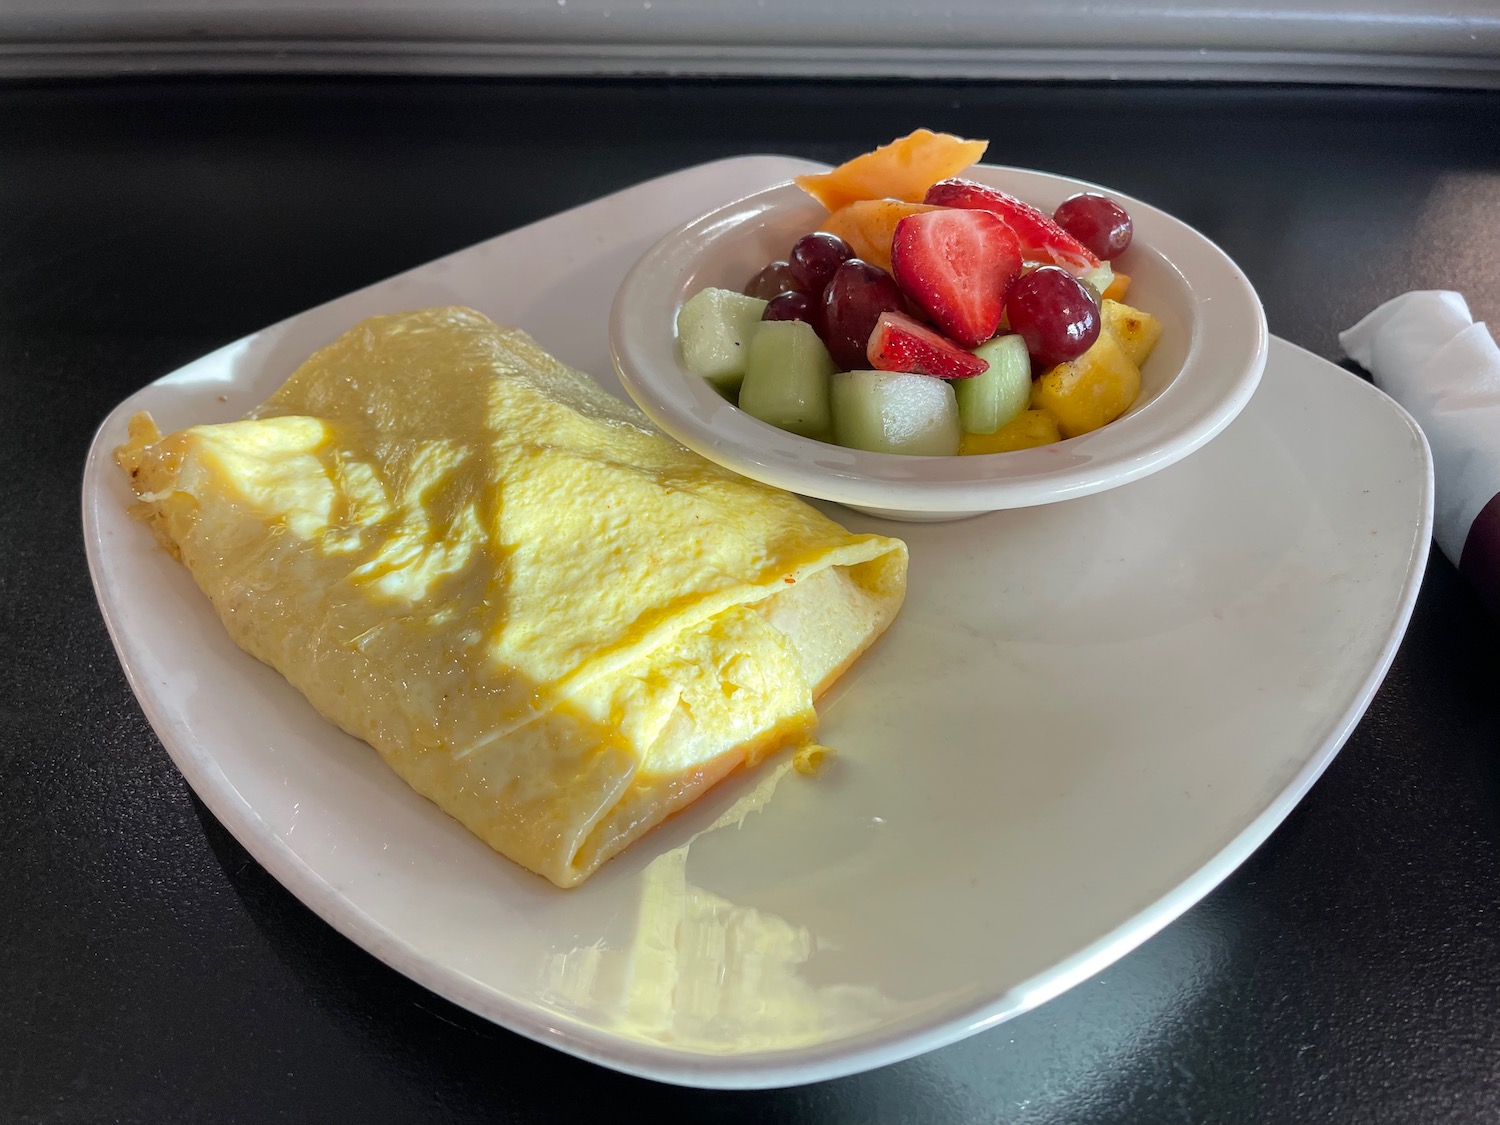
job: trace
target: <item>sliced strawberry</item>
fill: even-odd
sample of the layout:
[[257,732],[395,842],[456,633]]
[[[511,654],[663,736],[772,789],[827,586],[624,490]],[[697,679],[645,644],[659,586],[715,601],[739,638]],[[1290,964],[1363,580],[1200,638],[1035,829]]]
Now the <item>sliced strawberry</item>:
[[867,356],[872,366],[878,370],[928,375],[944,379],[963,379],[981,374],[988,369],[988,362],[901,313],[886,312],[881,314],[871,334],[867,348]]
[[992,337],[999,327],[1006,290],[1020,274],[1023,260],[1018,238],[1002,219],[987,210],[943,209],[908,215],[896,225],[892,247],[892,273],[903,292],[926,312],[944,334],[965,347],[974,347]]
[[925,204],[990,211],[1002,218],[1018,237],[1023,255],[1027,261],[1056,264],[1077,275],[1097,267],[1100,261],[1091,251],[1042,211],[1001,190],[968,179],[952,178],[935,183],[928,190],[924,199]]

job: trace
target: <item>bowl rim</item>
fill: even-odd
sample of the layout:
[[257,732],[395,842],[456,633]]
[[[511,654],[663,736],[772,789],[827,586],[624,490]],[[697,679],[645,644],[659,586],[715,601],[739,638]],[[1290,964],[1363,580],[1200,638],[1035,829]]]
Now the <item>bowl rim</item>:
[[1191,454],[1223,430],[1250,399],[1265,368],[1269,336],[1262,304],[1248,278],[1219,246],[1183,221],[1126,193],[1070,177],[1012,166],[980,164],[963,174],[1026,198],[1038,189],[1105,192],[1126,207],[1135,223],[1136,243],[1160,257],[1187,293],[1189,342],[1180,370],[1149,404],[1098,430],[1046,446],[1015,452],[944,457],[902,455],[854,450],[783,431],[746,414],[681,364],[675,318],[694,273],[727,241],[756,221],[773,221],[794,207],[819,208],[791,179],[745,194],[677,227],[655,243],[626,274],[611,307],[608,330],[611,360],[623,387],[649,419],[670,436],[706,458],[750,478],[811,497],[853,505],[915,512],[982,511],[1049,503],[1110,489],[1153,473]]

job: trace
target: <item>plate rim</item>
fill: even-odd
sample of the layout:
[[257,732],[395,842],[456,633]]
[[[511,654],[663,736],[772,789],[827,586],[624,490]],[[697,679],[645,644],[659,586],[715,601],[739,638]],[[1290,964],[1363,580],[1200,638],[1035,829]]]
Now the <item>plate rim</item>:
[[[292,851],[231,782],[207,747],[201,746],[145,684],[136,643],[122,621],[124,607],[115,603],[103,570],[106,545],[99,517],[108,497],[101,484],[113,467],[107,436],[147,387],[138,389],[107,414],[91,440],[82,485],[83,530],[91,580],[108,632],[134,695],[160,741],[192,790],[239,842],[285,888],[335,930],[396,971],[459,1006],[520,1035],[606,1067],[645,1078],[702,1088],[753,1089],[795,1085],[838,1077],[897,1062],[962,1039],[1051,999],[1151,937],[1191,907],[1241,864],[1285,818],[1325,770],[1359,720],[1389,668],[1411,616],[1429,552],[1433,509],[1433,467],[1427,440],[1408,413],[1375,386],[1298,346],[1273,337],[1272,349],[1307,358],[1383,400],[1415,435],[1425,468],[1414,544],[1378,657],[1300,769],[1251,821],[1195,872],[1138,913],[1085,947],[988,1001],[963,1005],[934,1020],[928,1011],[812,1047],[728,1055],[678,1050],[625,1037],[557,1013],[544,1013],[524,1001],[472,981],[458,969],[431,959],[363,912]],[[766,160],[757,156],[714,161],[625,188],[631,191],[725,163]]]

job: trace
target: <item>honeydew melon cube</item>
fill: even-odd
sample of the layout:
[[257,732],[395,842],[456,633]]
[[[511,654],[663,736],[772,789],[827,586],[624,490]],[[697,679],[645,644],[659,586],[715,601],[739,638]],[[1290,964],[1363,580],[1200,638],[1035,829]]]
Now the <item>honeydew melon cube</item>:
[[830,429],[829,378],[837,367],[811,324],[796,320],[761,322],[750,344],[748,361],[739,393],[738,406],[754,417],[788,431],[815,438],[825,437]]
[[1028,405],[1031,393],[1031,366],[1026,344],[1020,335],[1010,334],[995,338],[973,349],[973,353],[988,362],[989,368],[978,376],[955,381],[955,390],[963,431],[976,434],[992,434],[1018,416]]
[[1112,266],[1108,261],[1101,261],[1097,266],[1085,271],[1079,276],[1079,280],[1089,286],[1093,291],[1096,300],[1102,299],[1102,294],[1113,283],[1114,273]]
[[962,434],[955,391],[949,381],[925,375],[872,371],[839,372],[832,376],[830,390],[835,442],[841,445],[861,450],[912,455],[956,456]]
[[757,330],[767,302],[730,290],[708,287],[687,300],[678,311],[677,332],[685,366],[693,373],[710,381],[722,391],[730,394],[738,387],[746,369],[750,342]]

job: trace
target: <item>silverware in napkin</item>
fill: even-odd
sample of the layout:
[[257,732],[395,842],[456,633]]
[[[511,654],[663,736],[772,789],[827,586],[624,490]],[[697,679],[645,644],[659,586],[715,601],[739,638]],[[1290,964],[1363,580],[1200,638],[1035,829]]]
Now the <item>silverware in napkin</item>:
[[1493,615],[1500,620],[1500,349],[1484,322],[1473,322],[1465,297],[1454,291],[1410,291],[1382,304],[1338,337],[1347,355],[1370,372],[1376,385],[1394,398],[1418,421],[1431,447],[1435,477],[1434,540],[1478,592]]

